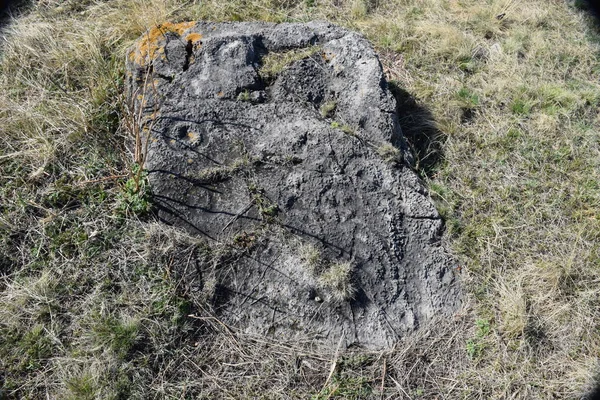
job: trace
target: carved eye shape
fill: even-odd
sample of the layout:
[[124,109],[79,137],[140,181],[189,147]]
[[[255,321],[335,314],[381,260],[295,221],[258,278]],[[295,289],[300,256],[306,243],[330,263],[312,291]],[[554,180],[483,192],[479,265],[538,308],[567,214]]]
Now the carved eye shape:
[[178,139],[181,140],[185,140],[185,139],[187,136],[189,129],[190,128],[186,125],[179,125],[174,128],[175,134],[174,136]]

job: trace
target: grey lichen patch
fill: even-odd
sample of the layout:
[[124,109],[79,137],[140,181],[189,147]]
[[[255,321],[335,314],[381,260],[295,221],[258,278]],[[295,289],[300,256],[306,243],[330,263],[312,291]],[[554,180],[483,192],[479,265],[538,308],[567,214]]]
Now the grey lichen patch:
[[355,297],[357,290],[352,280],[352,276],[354,267],[351,262],[339,262],[332,264],[324,271],[319,275],[318,280],[319,286],[326,290],[334,301],[349,301]]
[[266,55],[262,57],[262,64],[258,71],[260,76],[266,80],[270,80],[274,78],[288,66],[297,61],[310,57],[321,50],[321,46],[311,46],[305,48],[288,50],[283,52],[270,52]]

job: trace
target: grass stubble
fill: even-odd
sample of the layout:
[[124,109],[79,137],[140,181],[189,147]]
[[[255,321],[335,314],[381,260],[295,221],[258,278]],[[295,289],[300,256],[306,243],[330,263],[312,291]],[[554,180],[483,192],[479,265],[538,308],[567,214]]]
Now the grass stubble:
[[[415,398],[524,399],[577,398],[598,371],[600,348],[600,227],[598,35],[585,15],[571,2],[533,0],[525,4],[509,0],[471,1],[262,0],[202,1],[47,1],[27,5],[3,30],[0,67],[0,356],[3,393],[10,398],[314,398]],[[223,325],[191,293],[182,272],[202,254],[203,242],[174,229],[158,225],[148,213],[144,189],[132,184],[133,156],[124,144],[130,137],[122,94],[126,48],[149,28],[164,21],[225,20],[303,21],[322,18],[361,31],[376,45],[388,78],[396,89],[403,129],[416,150],[416,165],[447,223],[445,241],[455,257],[469,296],[465,309],[450,320],[436,321],[383,352],[349,351],[338,354],[309,343],[287,343],[247,336]]]

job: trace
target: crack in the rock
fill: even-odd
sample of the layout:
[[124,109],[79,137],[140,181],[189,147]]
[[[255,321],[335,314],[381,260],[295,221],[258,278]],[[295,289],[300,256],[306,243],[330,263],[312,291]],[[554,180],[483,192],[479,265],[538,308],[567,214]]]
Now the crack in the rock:
[[440,217],[421,216],[415,216],[405,215],[406,219],[407,218],[418,220],[431,220],[435,221],[443,219]]
[[193,45],[192,40],[188,40],[187,43],[185,50],[186,50],[186,55],[183,67],[184,72],[188,70],[189,68],[191,58],[193,54]]
[[170,83],[172,82],[174,78],[173,76],[169,76],[162,74],[157,74],[158,77],[165,80]]

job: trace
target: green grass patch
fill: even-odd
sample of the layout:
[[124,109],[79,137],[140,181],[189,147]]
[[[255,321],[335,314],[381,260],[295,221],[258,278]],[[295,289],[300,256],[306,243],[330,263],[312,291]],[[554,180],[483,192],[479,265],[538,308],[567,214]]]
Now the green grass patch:
[[457,93],[457,97],[461,104],[465,108],[469,108],[469,109],[477,107],[479,104],[479,96],[468,89],[463,87]]

